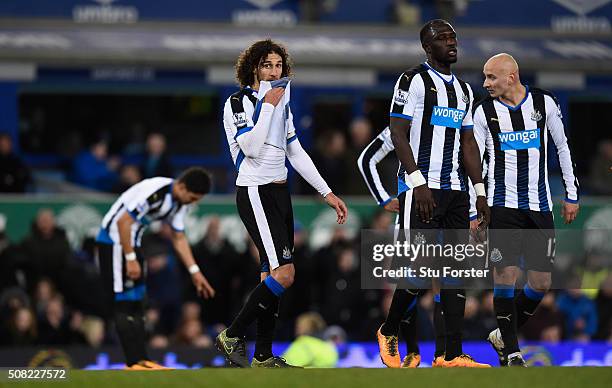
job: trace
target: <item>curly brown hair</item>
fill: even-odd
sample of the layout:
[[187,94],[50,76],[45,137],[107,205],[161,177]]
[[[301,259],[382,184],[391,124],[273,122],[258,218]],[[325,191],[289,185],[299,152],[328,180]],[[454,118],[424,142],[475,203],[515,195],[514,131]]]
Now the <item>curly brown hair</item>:
[[280,56],[283,62],[283,68],[281,77],[287,77],[292,75],[292,66],[291,59],[284,46],[269,39],[257,41],[240,54],[235,66],[236,74],[236,79],[241,87],[252,86],[255,82],[255,77],[254,72],[261,63],[270,53],[274,53]]

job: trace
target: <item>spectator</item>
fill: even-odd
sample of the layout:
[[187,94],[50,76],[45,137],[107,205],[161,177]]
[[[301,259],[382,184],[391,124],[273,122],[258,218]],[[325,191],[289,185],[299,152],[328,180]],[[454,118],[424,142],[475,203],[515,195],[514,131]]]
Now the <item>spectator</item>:
[[24,277],[21,276],[23,263],[21,259],[24,257],[19,254],[19,248],[14,244],[12,244],[6,232],[6,217],[2,214],[0,214],[0,290],[2,290],[20,284],[20,279]]
[[570,288],[559,295],[557,302],[560,311],[564,314],[565,320],[565,330],[566,336],[572,339],[583,341],[587,341],[596,333],[597,327],[597,310],[594,302],[583,294],[582,290],[578,288]]
[[555,300],[555,293],[549,292],[545,294],[532,319],[529,319],[521,329],[520,332],[525,340],[530,341],[538,341],[557,342],[561,339],[562,333],[563,321],[564,317],[558,309]]
[[87,344],[91,347],[95,348],[99,348],[103,342],[105,337],[105,328],[104,321],[100,318],[91,316],[83,317],[80,325],[79,330],[82,334]]
[[[489,333],[498,327],[496,317],[494,310],[493,299],[493,292],[490,290],[486,290],[481,293],[479,299],[479,309],[477,319],[479,323],[487,335]],[[478,339],[485,338],[482,337]]]
[[135,165],[128,164],[121,167],[119,175],[119,179],[112,189],[113,193],[120,194],[142,180],[141,170]]
[[[237,274],[238,254],[231,245],[222,235],[221,219],[218,216],[214,215],[209,218],[204,237],[193,247],[194,255],[200,267],[213,288],[216,290],[215,298],[204,300],[202,302],[205,313],[204,322],[208,325],[219,323],[228,324],[231,320],[232,315],[227,307],[230,302],[232,284]],[[197,299],[192,288],[187,290],[189,299]],[[189,276],[185,271],[184,277]]]
[[357,167],[357,161],[361,153],[371,140],[372,136],[372,127],[369,121],[364,118],[356,118],[351,122],[349,131],[350,139],[350,146],[348,151],[346,160],[349,167],[346,172],[349,176],[345,189],[345,193],[351,195],[371,195]]
[[25,193],[27,185],[31,182],[31,176],[29,168],[26,165],[13,151],[13,145],[11,136],[5,133],[0,133],[0,193]]
[[21,307],[12,315],[9,327],[8,335],[3,337],[2,341],[4,345],[15,346],[30,346],[35,344],[37,340],[37,332],[35,316],[31,309],[25,307]]
[[612,335],[612,274],[610,274],[601,285],[595,301],[598,319],[598,326],[596,334],[594,338],[601,340],[609,340]]
[[160,324],[160,311],[157,307],[153,306],[149,306],[145,313],[145,328],[146,334],[149,339],[148,343],[150,347],[157,349],[162,349],[168,347],[169,343],[168,337],[164,334]]
[[66,311],[64,302],[61,296],[56,296],[48,302],[44,316],[40,319],[38,328],[39,336],[39,343],[50,345],[65,345],[85,342],[82,336],[78,331],[81,322],[79,314],[74,314],[71,320]]
[[467,295],[465,306],[463,339],[468,340],[480,340],[487,337],[488,333],[489,333],[480,320],[479,312],[480,306],[479,300],[475,296]]
[[174,251],[171,246],[170,241],[171,228],[168,224],[164,223],[158,233],[146,235],[143,251],[148,264],[147,287],[149,299],[154,302],[159,311],[159,319],[158,328],[159,332],[166,335],[171,333],[175,330],[178,323],[179,308],[182,300],[182,288],[187,286],[191,292],[191,278],[185,278],[185,283],[181,283],[180,273]]
[[121,161],[115,157],[108,158],[108,143],[102,138],[98,138],[88,149],[79,153],[73,161],[71,176],[73,182],[81,185],[90,189],[101,191],[110,191],[116,183],[118,179],[116,171]]
[[163,134],[154,132],[154,133],[149,134],[146,140],[146,149],[141,167],[141,175],[145,178],[149,178],[158,176],[169,177],[173,177],[173,169],[166,151],[166,139]]
[[[317,143],[317,149],[313,152],[312,159],[315,165],[324,179],[329,185],[333,192],[344,191],[348,178],[347,171],[354,166],[348,166],[345,158],[347,150],[345,137],[343,133],[337,130],[330,130],[320,137]],[[300,194],[314,194],[315,190],[300,177]]]
[[306,312],[310,309],[312,298],[311,292],[313,272],[313,259],[307,245],[308,233],[299,222],[294,222],[294,246],[293,257],[296,270],[300,275],[295,277],[294,282],[290,288],[285,291],[280,308],[279,315],[282,321],[289,323],[281,326],[277,332],[277,339],[281,340],[293,338],[293,334],[290,323],[294,322],[299,315]]
[[49,209],[44,208],[39,211],[33,224],[31,232],[23,241],[21,245],[21,249],[26,258],[30,272],[32,283],[33,285],[43,276],[47,276],[57,284],[61,284],[60,277],[67,265],[72,252],[64,230],[57,226],[53,211]]
[[326,320],[331,323],[340,325],[350,333],[358,332],[362,324],[359,318],[364,317],[363,305],[359,265],[356,252],[351,243],[344,243],[337,246],[332,252],[332,256],[326,257],[329,265],[326,270],[328,275],[322,293],[324,297],[322,311]]
[[56,296],[56,292],[55,287],[53,283],[49,278],[43,277],[38,282],[35,287],[34,296],[34,305],[37,316],[42,316],[46,310],[48,303],[52,299]]
[[598,147],[598,152],[591,165],[589,181],[590,187],[594,194],[603,195],[612,195],[612,139],[607,139],[602,141],[601,141]]
[[212,346],[212,339],[204,333],[201,321],[197,319],[192,318],[185,320],[180,324],[174,339],[174,345],[188,345],[200,348],[207,348]]
[[289,364],[304,367],[331,368],[335,367],[338,361],[338,352],[333,342],[322,339],[326,324],[322,317],[317,312],[309,312],[299,315],[296,321],[295,328],[296,339],[290,345],[283,355]]

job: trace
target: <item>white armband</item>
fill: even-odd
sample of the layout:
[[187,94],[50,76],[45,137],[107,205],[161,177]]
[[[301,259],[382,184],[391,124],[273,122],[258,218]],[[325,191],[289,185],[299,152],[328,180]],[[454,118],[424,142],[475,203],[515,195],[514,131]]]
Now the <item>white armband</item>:
[[484,183],[478,183],[474,185],[474,190],[476,194],[476,196],[479,196],[486,197],[486,193]]
[[417,170],[416,170],[412,173],[408,175],[408,177],[410,181],[411,184],[412,182],[412,187],[416,187],[427,184],[427,182],[418,168]]
[[124,254],[126,261],[135,261],[137,258],[137,256],[135,252],[132,252]]

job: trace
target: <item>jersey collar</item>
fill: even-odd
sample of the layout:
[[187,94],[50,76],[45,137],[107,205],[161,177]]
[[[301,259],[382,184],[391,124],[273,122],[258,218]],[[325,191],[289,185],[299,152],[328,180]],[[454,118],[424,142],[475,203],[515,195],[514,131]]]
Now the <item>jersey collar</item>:
[[511,110],[514,111],[518,110],[527,99],[529,96],[529,87],[528,85],[524,85],[525,87],[525,96],[521,102],[517,105],[513,107],[501,101],[499,97],[496,100],[501,104]]
[[448,81],[438,72],[426,62],[424,62],[424,65],[429,69],[444,82],[448,84],[452,84],[454,82],[455,78],[453,73],[451,71],[451,79]]

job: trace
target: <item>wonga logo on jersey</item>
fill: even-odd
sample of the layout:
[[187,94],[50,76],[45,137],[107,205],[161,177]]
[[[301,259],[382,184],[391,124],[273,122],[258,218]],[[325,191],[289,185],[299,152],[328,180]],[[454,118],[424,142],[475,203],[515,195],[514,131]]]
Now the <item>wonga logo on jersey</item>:
[[530,148],[540,148],[540,129],[534,129],[532,130],[516,131],[499,133],[499,140],[502,151],[517,150],[522,150]]
[[430,123],[432,125],[447,127],[450,127],[458,129],[461,127],[462,122],[465,115],[465,111],[457,109],[445,107],[435,106],[434,105]]

